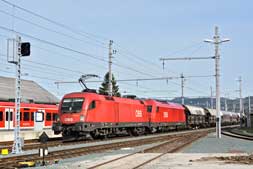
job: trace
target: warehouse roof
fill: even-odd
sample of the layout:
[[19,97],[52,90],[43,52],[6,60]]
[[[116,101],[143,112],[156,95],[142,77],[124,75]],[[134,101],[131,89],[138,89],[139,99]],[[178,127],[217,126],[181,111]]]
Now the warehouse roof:
[[[21,101],[24,102],[44,103],[54,104],[59,102],[59,99],[48,91],[35,82],[34,81],[26,80],[21,80]],[[0,75],[0,100],[3,101],[7,101],[14,100],[15,98],[15,78],[5,77],[1,77]]]

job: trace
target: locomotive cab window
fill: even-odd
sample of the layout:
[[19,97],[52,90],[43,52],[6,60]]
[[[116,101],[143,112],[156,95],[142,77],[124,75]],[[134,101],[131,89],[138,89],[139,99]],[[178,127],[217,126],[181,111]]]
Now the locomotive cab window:
[[83,104],[84,100],[84,98],[65,98],[62,102],[61,109],[62,113],[77,113],[81,111],[82,109]]
[[157,107],[156,110],[156,112],[159,112],[159,107]]
[[152,106],[147,106],[147,112],[152,112]]
[[0,121],[3,121],[3,113],[4,112],[0,111]]
[[90,110],[96,108],[96,103],[94,99],[90,104],[88,109]]

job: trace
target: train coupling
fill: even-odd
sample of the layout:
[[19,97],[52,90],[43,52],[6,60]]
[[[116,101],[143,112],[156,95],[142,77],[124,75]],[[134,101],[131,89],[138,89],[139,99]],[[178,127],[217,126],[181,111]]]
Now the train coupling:
[[52,130],[54,131],[54,134],[60,134],[63,130],[62,124],[59,122],[54,122],[52,126]]

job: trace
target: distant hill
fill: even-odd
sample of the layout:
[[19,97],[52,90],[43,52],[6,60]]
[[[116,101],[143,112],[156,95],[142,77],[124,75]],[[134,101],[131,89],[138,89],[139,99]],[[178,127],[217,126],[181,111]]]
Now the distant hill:
[[[228,111],[232,111],[239,112],[240,104],[240,99],[230,99],[222,97],[221,100],[221,110],[225,110],[226,108],[226,101],[227,103],[227,109]],[[185,104],[197,106],[203,107],[207,107],[210,108],[211,106],[211,99],[206,97],[200,98],[187,98],[186,96],[185,100],[184,98]],[[244,97],[246,98],[243,98],[244,111],[246,114],[249,110],[249,100],[248,102],[249,97]],[[181,98],[175,98],[171,100],[169,100],[169,101],[182,104],[181,103]],[[253,112],[253,96],[250,96],[251,104],[251,109]],[[216,102],[214,97],[213,100],[213,108],[216,108]]]

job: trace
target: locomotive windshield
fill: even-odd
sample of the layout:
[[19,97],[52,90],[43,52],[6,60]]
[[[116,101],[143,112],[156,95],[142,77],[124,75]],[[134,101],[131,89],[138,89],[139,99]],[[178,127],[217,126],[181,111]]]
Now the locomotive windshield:
[[62,103],[61,108],[61,112],[64,113],[77,113],[81,111],[82,110],[82,106],[84,101],[84,98],[65,98]]

